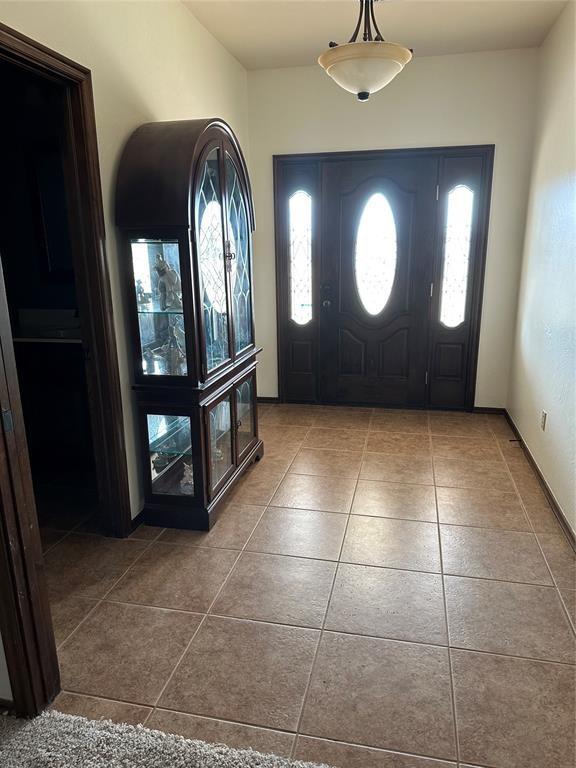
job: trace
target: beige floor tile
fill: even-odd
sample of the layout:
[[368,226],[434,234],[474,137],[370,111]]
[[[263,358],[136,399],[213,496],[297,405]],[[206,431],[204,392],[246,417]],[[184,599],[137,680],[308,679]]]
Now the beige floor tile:
[[322,638],[302,718],[301,731],[304,735],[316,736],[353,743],[450,759],[455,758],[455,744],[450,693],[450,676],[447,650],[437,647],[341,634],[325,633]]
[[502,461],[502,456],[495,438],[477,437],[445,436],[436,434],[432,436],[432,447],[434,456],[439,458],[460,459],[466,459],[486,461]]
[[438,435],[471,437],[478,436],[491,437],[493,433],[483,414],[455,413],[430,413],[430,431],[432,435]]
[[289,758],[295,736],[292,734],[209,718],[201,717],[167,710],[155,709],[147,723],[147,727],[168,733],[180,735],[188,739],[199,740],[213,744],[224,744],[229,747],[237,749],[251,749],[264,754],[273,754]]
[[272,506],[306,509],[313,509],[332,512],[349,513],[356,482],[354,478],[339,478],[289,474],[282,481],[271,502]]
[[108,596],[108,600],[155,606],[189,611],[206,612],[233,567],[239,552],[229,550],[192,547],[157,542],[151,545],[149,549],[125,575]]
[[129,538],[144,541],[152,541],[157,540],[165,529],[161,527],[151,526],[144,524],[142,524],[133,531]]
[[109,603],[100,604],[81,626],[58,650],[62,685],[65,690],[145,705],[153,704],[200,623],[201,619],[198,615],[143,606]]
[[367,431],[369,429],[372,410],[368,409],[337,407],[327,406],[318,409],[312,427],[323,428],[351,429]]
[[441,532],[443,568],[446,574],[548,585],[553,583],[533,533],[523,532],[485,529],[444,525],[440,525]]
[[568,613],[572,620],[574,627],[576,627],[576,590],[564,589],[559,590]]
[[336,563],[326,561],[247,552],[242,554],[214,605],[211,612],[219,615],[309,627],[321,628],[325,614],[336,569]]
[[62,593],[55,593],[52,597],[50,603],[50,607],[56,643],[59,644],[63,642],[97,604],[97,601],[89,598],[77,597],[71,597]]
[[360,478],[366,480],[373,480],[387,482],[422,484],[432,485],[434,483],[432,469],[432,463],[430,458],[388,454],[365,453],[360,472]]
[[486,414],[485,418],[493,434],[500,439],[516,440],[516,437],[508,421],[504,415],[492,414]]
[[137,705],[66,692],[61,692],[53,703],[50,708],[62,713],[81,716],[93,720],[112,720],[113,722],[134,725],[142,724],[153,710],[151,708]]
[[467,649],[553,661],[571,663],[576,661],[575,639],[556,591],[553,587],[548,587],[447,576],[445,582],[450,638],[451,645]]
[[360,515],[409,519],[433,522],[437,522],[435,492],[433,486],[428,486],[388,483],[366,480],[359,480],[352,505],[352,513]]
[[573,668],[567,665],[520,659],[474,652],[453,650],[451,655],[454,679],[455,701],[461,760],[501,768],[574,768],[574,708],[575,696]]
[[279,405],[271,408],[259,417],[259,425],[270,425],[309,426],[313,423],[316,411],[313,406],[297,405]]
[[296,730],[297,724],[320,633],[315,630],[213,617],[208,617],[178,667],[159,703],[160,707],[250,724],[285,730]]
[[309,428],[304,426],[276,425],[266,424],[259,424],[259,436],[264,441],[265,449],[265,453],[270,443],[274,443],[278,446],[288,447],[301,444],[304,440],[308,432]]
[[247,550],[267,553],[333,560],[337,560],[339,556],[348,518],[342,514],[312,510],[288,509],[277,507],[269,507],[254,531],[247,545]]
[[439,522],[448,524],[523,531],[530,531],[531,529],[519,499],[516,493],[485,489],[467,489],[440,487],[436,488]]
[[277,466],[284,466],[287,468],[295,457],[300,448],[300,442],[296,443],[285,443],[279,439],[267,440],[264,449],[264,456],[257,464],[258,467],[267,466],[270,464],[274,465],[278,462]]
[[531,504],[530,501],[524,504],[527,516],[533,528],[536,533],[550,533],[560,535],[564,535],[559,522],[551,507],[546,503]]
[[431,452],[431,444],[428,435],[419,435],[381,431],[371,431],[368,436],[366,450],[369,452],[429,457]]
[[506,466],[502,461],[494,462],[452,459],[434,458],[434,464],[435,482],[437,486],[444,486],[466,488],[493,489],[508,492],[514,492],[515,488]]
[[428,415],[426,412],[417,412],[386,410],[380,410],[376,409],[373,414],[370,426],[371,431],[384,431],[411,434],[416,434],[429,435]]
[[253,506],[266,506],[271,500],[285,473],[284,469],[275,468],[271,470],[262,462],[250,468],[240,479],[234,488],[230,493],[228,498],[230,503],[250,505]]
[[345,429],[314,427],[309,430],[302,447],[310,448],[329,449],[343,451],[360,452],[364,450],[367,436],[366,431],[350,429]]
[[441,575],[344,564],[339,565],[326,622],[326,628],[330,630],[425,643],[447,645],[447,640],[442,581]]
[[560,534],[538,533],[537,537],[556,582],[559,588],[572,589],[576,589],[576,554],[570,545],[564,534]]
[[297,455],[288,471],[293,474],[315,475],[328,477],[357,478],[360,470],[361,455],[343,451],[315,449],[302,449]]
[[40,534],[43,554],[47,552],[67,535],[67,531],[56,530],[51,528],[41,527],[40,530]]
[[188,544],[204,547],[214,547],[228,549],[242,549],[250,536],[265,510],[265,506],[248,505],[229,501],[219,514],[215,524],[210,531],[197,531],[177,529],[166,529],[159,540],[167,543]]
[[456,763],[413,756],[390,751],[303,736],[298,736],[294,759],[329,765],[335,768],[456,768]]
[[393,568],[433,572],[440,572],[440,558],[437,525],[432,523],[359,516],[351,516],[345,539],[341,558],[344,562]]
[[45,560],[45,569],[50,593],[56,593],[97,598],[102,596],[108,591],[127,569],[146,549],[149,543],[135,540],[109,538],[80,534],[70,534],[47,553]]

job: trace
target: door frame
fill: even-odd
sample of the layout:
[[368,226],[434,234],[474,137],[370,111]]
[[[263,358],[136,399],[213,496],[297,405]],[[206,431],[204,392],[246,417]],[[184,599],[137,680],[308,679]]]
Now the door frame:
[[[484,160],[481,195],[478,210],[478,246],[475,279],[472,286],[470,326],[470,354],[467,367],[467,380],[465,410],[471,411],[474,407],[488,235],[495,145],[490,144],[429,147],[285,154],[273,155],[276,294],[278,398],[279,402],[286,402],[285,361],[286,340],[285,325],[289,321],[288,314],[289,278],[286,259],[288,250],[286,235],[288,223],[286,207],[281,199],[282,193],[282,168],[307,165],[316,170],[309,173],[321,202],[322,184],[321,162],[325,160],[381,160],[385,158],[412,158],[426,156],[436,157],[481,155]],[[321,215],[320,206],[314,206],[313,215],[312,256],[312,273],[314,302],[317,307],[319,298],[318,287],[322,248]],[[434,260],[438,259],[438,243],[441,238],[440,223],[437,215],[434,236]],[[428,331],[427,352],[428,366],[430,370],[431,341],[431,325]],[[319,324],[314,338],[317,356],[319,353]],[[441,184],[441,170],[439,161],[437,175],[437,190]],[[319,402],[318,384],[316,390],[316,402]],[[427,403],[429,403],[429,384],[427,390]]]
[[[66,158],[75,193],[72,233],[75,257],[74,268],[87,366],[94,451],[98,470],[98,491],[105,533],[119,537],[126,536],[131,532],[131,514],[127,472],[121,392],[109,273],[105,248],[105,234],[93,96],[90,70],[0,23],[0,59],[64,86],[67,94],[67,116],[70,152]],[[59,691],[59,675],[42,562],[39,533],[28,466],[25,429],[21,416],[17,378],[12,346],[10,325],[5,321],[0,323],[0,342],[13,412],[13,435],[19,453],[21,494],[0,464],[0,540],[0,621],[16,713],[28,716],[38,714]],[[14,463],[14,444],[5,424],[0,424],[7,460]]]

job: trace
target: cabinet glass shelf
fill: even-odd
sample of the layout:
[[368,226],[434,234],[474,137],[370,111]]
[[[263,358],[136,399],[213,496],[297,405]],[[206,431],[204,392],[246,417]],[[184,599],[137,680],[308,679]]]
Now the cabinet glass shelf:
[[131,240],[131,249],[140,341],[142,371],[146,375],[187,376],[186,345],[186,334],[182,300],[181,272],[178,240],[156,240],[139,238]]
[[189,416],[148,414],[147,418],[150,465],[152,488],[153,494],[184,495],[194,495],[191,440],[191,425]]

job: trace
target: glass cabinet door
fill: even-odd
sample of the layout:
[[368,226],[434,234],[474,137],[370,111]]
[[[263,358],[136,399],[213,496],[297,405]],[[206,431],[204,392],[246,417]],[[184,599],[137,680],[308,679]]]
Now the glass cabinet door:
[[252,312],[250,243],[250,230],[247,211],[239,175],[231,157],[227,153],[225,161],[228,209],[227,214],[228,239],[227,249],[232,256],[230,264],[231,296],[231,307],[234,330],[234,346],[236,355],[253,344]]
[[237,452],[240,459],[243,454],[251,445],[255,438],[254,408],[253,401],[253,377],[239,384],[235,389],[236,395],[236,404]]
[[191,424],[189,416],[171,415],[147,414],[148,449],[149,453],[149,469],[151,478],[152,494],[188,496],[194,495],[194,484],[191,442]]
[[177,240],[132,239],[131,244],[132,262],[137,309],[142,370],[145,375],[187,376],[186,343],[186,333],[183,310],[179,247]]
[[207,374],[229,359],[228,315],[222,203],[219,162],[219,149],[215,148],[207,155],[202,172],[197,205],[197,239],[198,259],[204,328]]
[[211,490],[215,489],[233,465],[232,420],[232,398],[228,396],[208,410],[209,439]]

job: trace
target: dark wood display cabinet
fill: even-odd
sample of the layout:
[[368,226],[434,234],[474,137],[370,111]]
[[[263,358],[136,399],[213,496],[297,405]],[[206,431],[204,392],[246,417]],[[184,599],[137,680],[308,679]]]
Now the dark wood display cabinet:
[[150,123],[137,128],[128,141],[120,162],[117,191],[116,220],[122,234],[132,338],[135,390],[140,417],[145,489],[145,519],[149,524],[207,530],[213,525],[219,504],[248,465],[263,455],[263,443],[258,437],[256,395],[256,352],[254,340],[251,240],[254,222],[250,184],[243,155],[231,128],[219,119]]

